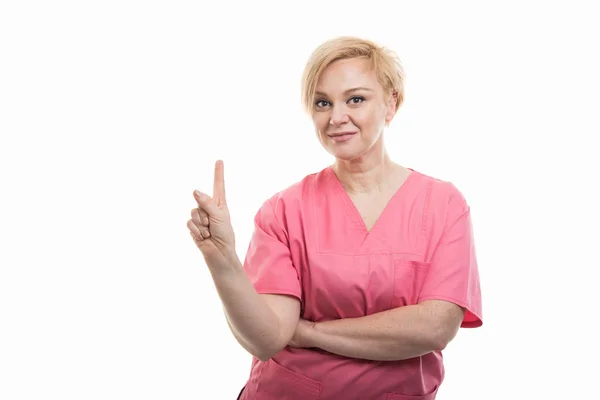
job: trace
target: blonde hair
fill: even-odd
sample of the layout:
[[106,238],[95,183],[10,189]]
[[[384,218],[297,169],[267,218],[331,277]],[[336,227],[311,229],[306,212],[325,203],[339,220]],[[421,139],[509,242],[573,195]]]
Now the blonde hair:
[[371,67],[375,71],[378,81],[385,90],[397,94],[396,113],[403,102],[404,98],[404,83],[405,75],[400,60],[394,52],[371,41],[355,37],[343,36],[328,40],[317,47],[310,56],[303,72],[301,85],[302,103],[304,110],[308,113],[312,111],[317,83],[324,69],[333,62],[338,60],[356,58],[364,58],[370,61]]

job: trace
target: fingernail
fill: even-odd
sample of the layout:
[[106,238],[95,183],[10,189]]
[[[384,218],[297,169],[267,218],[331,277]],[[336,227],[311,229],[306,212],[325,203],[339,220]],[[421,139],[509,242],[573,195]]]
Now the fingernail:
[[194,190],[194,195],[198,197],[200,197],[201,194],[200,193],[198,190]]

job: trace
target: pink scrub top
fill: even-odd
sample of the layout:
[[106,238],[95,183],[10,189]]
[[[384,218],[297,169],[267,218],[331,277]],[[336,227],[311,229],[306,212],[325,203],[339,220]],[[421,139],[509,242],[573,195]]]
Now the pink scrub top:
[[[244,263],[245,270],[258,293],[295,296],[301,303],[301,318],[318,322],[337,319],[360,317],[432,299],[449,301],[467,309],[461,327],[479,327],[483,323],[479,277],[473,240],[469,207],[462,195],[453,184],[413,171],[392,198],[371,230],[367,231],[362,219],[332,168],[328,167],[278,193],[263,203],[255,218],[255,228]],[[381,362],[340,356],[318,349],[296,349],[289,346],[264,363],[253,357],[251,372],[241,400],[378,400],[433,400],[445,376],[441,351],[406,360]]]

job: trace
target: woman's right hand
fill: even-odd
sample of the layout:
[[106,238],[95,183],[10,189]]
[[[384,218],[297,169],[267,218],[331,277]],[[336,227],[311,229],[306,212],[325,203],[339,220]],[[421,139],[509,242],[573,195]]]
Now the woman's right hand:
[[212,198],[206,194],[195,190],[193,195],[199,207],[192,209],[191,219],[187,221],[187,226],[196,245],[200,249],[209,268],[215,270],[220,270],[234,267],[235,254],[235,238],[225,197],[224,172],[224,166],[222,161],[218,160],[215,165],[213,193]]

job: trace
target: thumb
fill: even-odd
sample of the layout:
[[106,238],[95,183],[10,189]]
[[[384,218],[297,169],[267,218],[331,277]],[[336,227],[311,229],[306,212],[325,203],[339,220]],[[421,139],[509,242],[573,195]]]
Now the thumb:
[[212,198],[206,194],[196,190],[194,192],[194,197],[199,207],[206,211],[210,215],[214,215],[218,212],[218,208],[215,204]]

